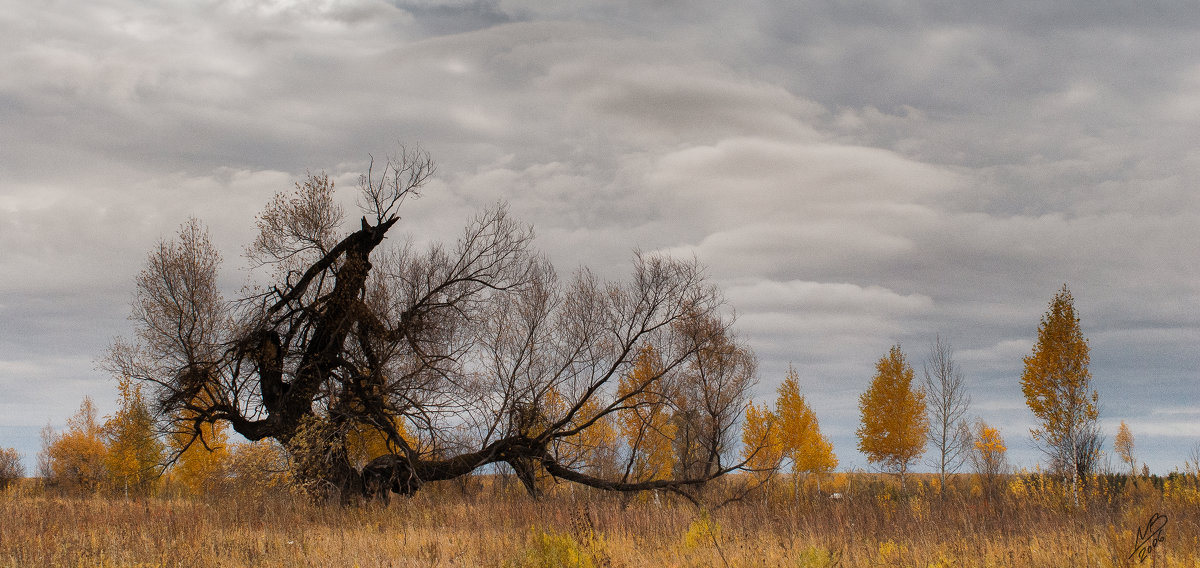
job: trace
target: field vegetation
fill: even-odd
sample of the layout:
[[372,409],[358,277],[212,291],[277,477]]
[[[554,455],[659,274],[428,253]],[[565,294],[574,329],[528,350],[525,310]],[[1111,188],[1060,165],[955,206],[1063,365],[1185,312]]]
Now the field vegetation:
[[983,567],[988,566],[1198,566],[1200,557],[1200,482],[1191,471],[1164,477],[1098,476],[1088,480],[1076,506],[1068,482],[1034,472],[1003,477],[994,487],[985,487],[980,476],[954,475],[943,494],[936,475],[910,474],[904,494],[893,475],[840,473],[827,476],[819,492],[813,479],[806,479],[795,496],[789,479],[777,478],[725,506],[718,506],[751,476],[730,476],[705,488],[702,508],[666,493],[612,494],[566,484],[551,485],[540,500],[531,499],[514,478],[481,475],[436,485],[412,497],[351,507],[313,502],[283,487],[223,488],[218,498],[187,497],[181,487],[164,484],[155,496],[132,498],[95,493],[67,495],[28,479],[6,490],[0,501],[0,565],[138,567],[197,566],[516,566],[794,566],[798,567],[855,566]]

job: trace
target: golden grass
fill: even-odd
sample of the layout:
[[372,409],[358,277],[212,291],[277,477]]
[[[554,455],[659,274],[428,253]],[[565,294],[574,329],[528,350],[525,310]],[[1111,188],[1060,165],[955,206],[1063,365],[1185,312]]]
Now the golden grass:
[[[450,488],[427,490],[410,499],[394,498],[391,504],[345,508],[314,505],[285,495],[198,500],[157,498],[140,500],[56,496],[21,490],[0,496],[0,566],[206,567],[343,566],[373,567],[426,566],[914,566],[923,567],[1048,566],[1200,566],[1200,502],[1184,491],[1172,493],[1145,483],[1108,491],[1093,488],[1077,508],[1064,499],[1059,485],[1027,480],[987,501],[964,484],[943,500],[929,483],[918,481],[904,497],[891,484],[872,476],[841,477],[847,498],[835,501],[820,497],[810,489],[795,502],[786,483],[706,514],[679,499],[616,496],[565,490],[536,503],[517,493],[478,488],[468,496]],[[1157,513],[1168,516],[1161,543],[1139,564],[1133,557],[1137,530]]]

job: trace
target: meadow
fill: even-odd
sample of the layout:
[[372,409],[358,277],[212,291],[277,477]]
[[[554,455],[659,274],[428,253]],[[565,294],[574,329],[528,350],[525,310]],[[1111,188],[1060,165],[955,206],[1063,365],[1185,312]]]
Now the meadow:
[[[0,497],[0,566],[191,567],[354,566],[358,567],[543,566],[613,567],[672,566],[908,566],[927,567],[1200,566],[1200,486],[1193,475],[1150,479],[1111,476],[1092,480],[1077,506],[1056,480],[1038,475],[1011,476],[985,492],[975,480],[961,475],[943,496],[934,477],[917,476],[902,494],[892,479],[870,474],[838,474],[825,481],[823,493],[806,484],[795,497],[789,483],[778,482],[718,508],[736,479],[706,490],[702,500],[712,511],[668,495],[621,496],[557,486],[536,502],[516,489],[483,480],[428,488],[413,497],[349,507],[315,504],[291,493],[231,493],[194,498],[165,495],[139,499],[93,495],[54,495],[29,480]],[[827,497],[836,490],[842,499]]]

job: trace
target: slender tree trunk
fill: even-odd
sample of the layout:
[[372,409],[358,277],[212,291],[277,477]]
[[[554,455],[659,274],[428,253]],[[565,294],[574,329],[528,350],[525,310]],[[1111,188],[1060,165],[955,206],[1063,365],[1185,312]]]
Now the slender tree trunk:
[[1079,469],[1079,461],[1077,436],[1072,436],[1071,440],[1072,442],[1071,464],[1072,486],[1072,490],[1074,506],[1078,509],[1079,503],[1078,485]]

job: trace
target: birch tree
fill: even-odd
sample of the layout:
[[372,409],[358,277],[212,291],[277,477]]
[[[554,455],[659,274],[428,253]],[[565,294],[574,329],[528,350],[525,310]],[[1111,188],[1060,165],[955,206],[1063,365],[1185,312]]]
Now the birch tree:
[[913,385],[914,371],[898,345],[894,345],[876,364],[876,374],[868,390],[860,396],[859,403],[862,424],[857,431],[859,439],[858,449],[867,455],[869,462],[879,465],[881,469],[898,474],[903,491],[905,487],[907,473],[912,464],[924,453],[927,441],[928,425],[924,393]]
[[1037,340],[1031,354],[1024,359],[1024,370],[1021,377],[1021,386],[1027,405],[1040,423],[1031,432],[1033,439],[1050,459],[1052,469],[1071,479],[1072,493],[1077,502],[1079,481],[1094,470],[1100,450],[1100,437],[1097,426],[1098,412],[1098,394],[1091,383],[1089,346],[1081,331],[1079,320],[1075,313],[1073,296],[1064,284],[1051,302],[1038,327]]
[[818,489],[821,476],[831,471],[837,466],[838,460],[828,439],[821,433],[818,418],[800,391],[798,374],[790,364],[785,379],[778,389],[775,414],[779,429],[779,438],[784,454],[791,463],[793,498],[797,498],[800,474],[814,474],[818,476]]
[[935,451],[931,463],[939,474],[941,494],[944,495],[948,475],[956,472],[966,462],[971,449],[972,439],[966,417],[970,403],[970,398],[963,375],[954,359],[952,346],[937,336],[924,361],[922,386],[926,394],[929,422],[929,437]]
[[1121,421],[1118,432],[1114,439],[1114,449],[1121,460],[1129,465],[1131,477],[1136,474],[1136,461],[1133,454],[1134,448],[1134,439],[1130,430],[1124,421]]

